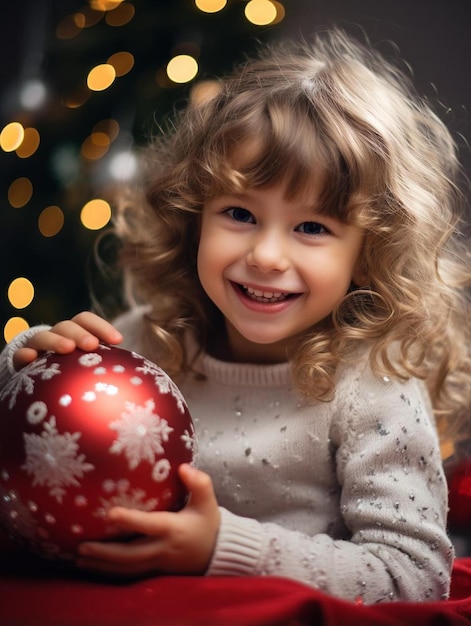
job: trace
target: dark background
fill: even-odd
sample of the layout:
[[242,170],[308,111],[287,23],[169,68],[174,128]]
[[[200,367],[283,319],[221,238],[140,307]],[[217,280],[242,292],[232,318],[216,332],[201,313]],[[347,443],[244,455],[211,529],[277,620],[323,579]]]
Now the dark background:
[[[0,8],[0,128],[14,120],[37,128],[41,136],[40,149],[28,159],[21,159],[14,153],[0,152],[0,264],[0,330],[11,316],[23,316],[29,324],[52,323],[90,306],[90,283],[96,283],[96,271],[90,257],[98,232],[86,230],[79,221],[80,209],[88,200],[101,194],[104,183],[97,175],[99,164],[83,164],[79,155],[81,144],[98,121],[111,117],[119,120],[122,127],[128,130],[136,146],[143,145],[165,116],[185,101],[191,85],[164,87],[158,85],[155,76],[175,53],[197,50],[200,70],[197,80],[226,72],[261,42],[282,37],[307,37],[315,30],[335,23],[359,36],[363,31],[373,44],[388,55],[398,54],[410,64],[419,93],[438,102],[437,111],[449,126],[457,142],[466,172],[471,175],[471,157],[467,142],[471,139],[470,118],[471,0],[283,0],[286,11],[285,19],[274,26],[256,27],[244,18],[245,0],[229,0],[227,7],[216,14],[204,14],[195,8],[193,0],[133,0],[136,15],[126,26],[111,28],[103,20],[68,41],[56,38],[56,28],[61,19],[82,9],[87,2],[78,0],[42,0],[23,2],[6,0]],[[64,96],[80,86],[90,68],[120,50],[127,50],[135,56],[135,68],[105,91],[92,95],[83,107],[70,110],[61,103]],[[26,114],[15,101],[15,94],[24,79],[36,73],[48,84],[51,95],[42,110]],[[7,298],[8,284],[18,276],[26,276],[35,285],[35,298],[26,309],[13,309]],[[55,237],[45,238],[38,232],[37,217],[45,207],[54,204],[61,207],[65,215],[65,226]],[[10,207],[7,194],[11,182],[21,176],[29,176],[35,190],[31,199],[23,208]],[[116,282],[98,281],[97,290],[116,292]]]

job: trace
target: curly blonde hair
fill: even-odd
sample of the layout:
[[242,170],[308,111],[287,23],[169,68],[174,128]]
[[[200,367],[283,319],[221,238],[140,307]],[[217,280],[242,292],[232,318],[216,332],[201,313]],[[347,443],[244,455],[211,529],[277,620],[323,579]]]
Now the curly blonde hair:
[[371,363],[376,372],[406,378],[413,375],[427,381],[436,414],[458,413],[469,402],[470,362],[469,302],[466,289],[470,279],[465,248],[458,231],[462,198],[456,182],[460,172],[455,145],[447,129],[427,103],[416,95],[404,72],[369,48],[352,41],[342,32],[336,30],[317,36],[313,44],[279,44],[265,50],[258,58],[246,62],[220,83],[219,92],[206,103],[191,105],[176,115],[175,125],[154,140],[146,155],[145,197],[126,203],[116,222],[122,242],[121,261],[130,274],[133,295],[149,305],[149,336],[158,343],[161,362],[172,375],[190,368],[184,342],[185,330],[191,326],[201,350],[205,348],[209,331],[222,323],[221,316],[201,288],[196,267],[200,219],[203,203],[215,196],[284,181],[290,198],[305,193],[318,170],[325,172],[321,204],[325,213],[365,229],[362,267],[368,284],[353,285],[333,314],[299,339],[290,354],[294,382],[301,393],[310,399],[329,400],[333,395],[338,364],[347,361],[366,340],[371,350]]

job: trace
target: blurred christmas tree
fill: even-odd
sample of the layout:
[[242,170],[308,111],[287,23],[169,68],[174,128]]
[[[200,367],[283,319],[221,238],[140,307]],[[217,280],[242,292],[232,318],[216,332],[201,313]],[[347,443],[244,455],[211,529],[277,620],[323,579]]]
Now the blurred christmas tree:
[[0,117],[0,187],[2,231],[6,245],[1,246],[0,323],[8,340],[22,326],[65,319],[83,308],[90,308],[89,279],[98,275],[94,266],[90,266],[95,240],[110,222],[110,208],[107,203],[110,187],[132,175],[136,165],[134,154],[173,110],[205,88],[211,88],[211,80],[225,72],[279,28],[285,14],[282,3],[268,0],[239,1],[211,0],[90,0],[86,4],[75,0],[38,0],[3,10],[9,20],[2,41],[13,64],[3,69]]

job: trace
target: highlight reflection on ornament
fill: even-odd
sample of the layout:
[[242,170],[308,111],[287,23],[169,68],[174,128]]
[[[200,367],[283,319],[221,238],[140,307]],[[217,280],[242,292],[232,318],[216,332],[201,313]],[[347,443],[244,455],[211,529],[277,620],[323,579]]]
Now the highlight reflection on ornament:
[[41,555],[66,559],[73,558],[77,544],[85,540],[100,540],[117,536],[117,529],[105,522],[108,509],[116,505],[145,510],[178,510],[185,504],[187,493],[177,474],[180,463],[195,463],[197,446],[193,424],[185,401],[179,389],[161,368],[137,354],[118,348],[102,345],[92,354],[77,350],[67,356],[48,352],[17,372],[0,392],[0,522],[10,534],[24,542]]

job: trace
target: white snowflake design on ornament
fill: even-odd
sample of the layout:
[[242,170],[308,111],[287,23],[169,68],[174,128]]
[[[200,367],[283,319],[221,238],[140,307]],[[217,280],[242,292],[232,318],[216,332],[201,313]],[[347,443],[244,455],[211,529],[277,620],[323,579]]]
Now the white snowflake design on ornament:
[[186,450],[191,450],[193,458],[196,458],[198,451],[198,447],[196,435],[194,432],[190,433],[186,428],[184,434],[179,438],[184,442]]
[[92,367],[96,366],[102,362],[102,356],[96,353],[86,353],[81,356],[78,360],[81,365],[85,367]]
[[59,363],[52,363],[47,367],[47,360],[45,356],[32,362],[21,369],[11,377],[0,393],[0,400],[2,400],[10,395],[8,407],[11,409],[15,406],[18,394],[24,389],[26,393],[30,395],[34,393],[35,375],[42,380],[49,380],[54,376],[61,373]]
[[35,425],[40,423],[47,415],[47,405],[42,401],[35,401],[28,407],[27,412],[27,421],[31,424]]
[[178,408],[181,413],[185,412],[186,402],[180,390],[171,378],[159,367],[156,364],[136,353],[132,352],[134,358],[143,359],[144,365],[136,367],[136,372],[140,372],[146,375],[148,374],[154,377],[154,382],[162,394],[170,393],[176,399]]
[[168,459],[163,458],[158,461],[155,465],[152,471],[152,478],[157,482],[161,482],[165,481],[168,477],[170,473],[171,469],[171,465]]
[[108,479],[103,485],[103,490],[107,493],[113,494],[106,498],[100,497],[101,506],[95,510],[94,515],[101,518],[106,518],[107,513],[110,508],[117,506],[145,511],[151,511],[155,510],[159,502],[158,498],[152,498],[146,499],[146,494],[144,490],[139,488],[131,489],[130,481],[123,479],[116,482]]
[[169,426],[167,421],[154,412],[155,403],[152,399],[148,399],[143,407],[127,400],[125,403],[126,409],[121,415],[121,419],[111,422],[109,428],[118,432],[118,437],[113,443],[109,451],[114,454],[124,453],[127,458],[130,469],[135,469],[141,461],[146,460],[153,464],[157,455],[164,454],[162,443],[168,441],[169,435],[174,429]]
[[77,441],[82,437],[80,432],[71,433],[67,432],[60,434],[57,429],[55,417],[51,416],[48,422],[44,422],[42,435],[24,433],[26,460],[22,468],[29,474],[33,476],[33,487],[37,484],[48,487],[50,496],[54,498],[61,504],[66,491],[65,486],[81,486],[77,478],[83,478],[84,474],[95,469],[93,465],[87,462],[84,454],[78,454],[79,448]]

